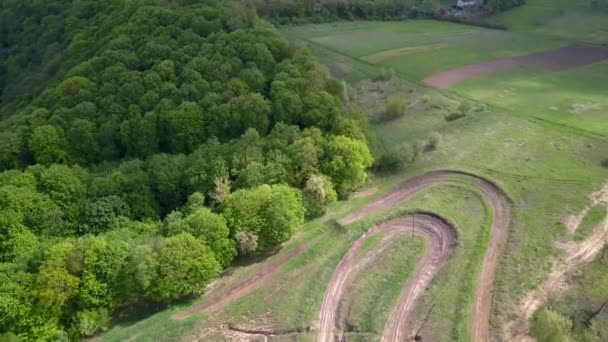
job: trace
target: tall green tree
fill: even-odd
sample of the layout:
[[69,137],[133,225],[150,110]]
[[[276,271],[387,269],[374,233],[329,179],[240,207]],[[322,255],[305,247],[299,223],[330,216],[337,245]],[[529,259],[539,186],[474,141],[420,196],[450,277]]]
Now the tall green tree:
[[215,258],[213,253],[202,241],[198,240],[188,233],[182,233],[175,236],[167,238],[160,242],[158,249],[158,277],[154,280],[151,291],[152,298],[158,300],[170,300],[191,294],[203,288],[208,283],[219,275],[221,268],[220,264]]

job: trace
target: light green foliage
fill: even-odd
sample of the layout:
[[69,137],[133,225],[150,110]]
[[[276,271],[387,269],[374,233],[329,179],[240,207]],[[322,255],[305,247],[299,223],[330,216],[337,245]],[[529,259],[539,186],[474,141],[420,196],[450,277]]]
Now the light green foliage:
[[148,297],[153,281],[157,278],[158,262],[155,254],[152,248],[148,245],[140,245],[133,248],[130,252],[126,260],[120,276],[120,291],[123,298],[130,302],[143,297]]
[[227,221],[233,235],[241,231],[250,232],[258,236],[258,252],[277,246],[288,239],[303,222],[304,218],[304,211],[301,192],[285,185],[265,185],[249,190],[239,190],[233,193],[224,204],[222,212]]
[[323,168],[324,173],[330,176],[335,183],[338,194],[342,196],[362,185],[367,178],[366,169],[372,165],[373,160],[367,145],[363,142],[342,136],[337,136],[330,140],[326,149],[326,153],[330,156]]
[[47,319],[51,322],[59,317],[64,305],[72,298],[76,295],[79,283],[79,279],[69,273],[63,260],[59,258],[47,260],[43,265],[42,264],[37,275],[33,287],[33,295],[35,299],[36,306],[35,308],[36,314]]
[[188,233],[201,240],[214,252],[215,257],[223,268],[227,267],[232,261],[237,254],[235,242],[229,238],[230,231],[228,228],[226,221],[222,215],[213,213],[210,209],[204,207],[201,201],[202,197],[198,192],[191,196],[183,212],[174,212],[168,215],[163,225],[163,230],[165,235],[170,236],[177,235],[181,233]]
[[337,201],[337,194],[330,179],[323,175],[316,175],[314,174],[309,177],[303,190],[303,198],[306,209],[306,215],[312,218],[320,216],[326,212],[327,206]]
[[33,132],[29,142],[29,147],[38,163],[46,165],[49,165],[56,162],[67,162],[67,155],[66,150],[67,144],[62,130],[51,125],[44,125],[36,128]]
[[383,119],[387,120],[391,120],[396,119],[404,115],[406,110],[407,104],[405,100],[398,96],[389,97],[386,109],[382,117]]
[[187,233],[181,234],[167,238],[160,243],[158,248],[158,276],[153,282],[151,293],[152,298],[159,300],[167,300],[176,299],[185,295],[191,294],[201,289],[209,282],[218,276],[221,269],[220,265],[214,257],[213,252],[199,240]]
[[549,309],[544,309],[535,315],[531,330],[532,335],[540,342],[567,342],[571,341],[570,332],[572,329],[572,323],[568,317],[565,317]]
[[110,321],[110,317],[107,309],[103,309],[81,311],[76,314],[76,327],[78,331],[82,336],[89,337],[106,330],[108,325]]

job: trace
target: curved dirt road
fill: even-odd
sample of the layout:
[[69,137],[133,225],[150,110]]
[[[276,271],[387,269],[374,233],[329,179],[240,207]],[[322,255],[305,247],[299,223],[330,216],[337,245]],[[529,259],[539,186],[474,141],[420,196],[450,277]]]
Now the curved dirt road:
[[431,244],[429,251],[420,262],[412,278],[420,281],[412,282],[402,294],[398,306],[392,314],[387,326],[383,340],[392,341],[403,341],[403,329],[398,328],[406,319],[414,307],[414,301],[430,282],[436,273],[447,260],[450,253],[457,244],[457,232],[448,222],[437,216],[429,214],[417,214],[403,217],[389,221],[374,227],[357,240],[349,250],[339,264],[326,291],[320,315],[320,329],[318,341],[336,341],[336,336],[333,322],[337,322],[337,310],[347,283],[355,274],[358,267],[354,260],[360,248],[365,240],[378,233],[385,230],[398,231],[402,233],[414,233],[425,237],[430,240]]
[[[389,317],[383,332],[382,341],[403,341],[414,336],[408,328],[415,303],[437,272],[445,263],[457,240],[456,231],[448,222],[436,216],[423,214],[393,220],[374,227],[355,242],[339,264],[326,290],[319,317],[320,327],[318,342],[334,342],[339,334],[337,314],[345,286],[353,275],[353,258],[362,243],[367,237],[385,229],[411,230],[432,240],[430,248],[419,264],[408,285],[402,292],[395,308]],[[511,216],[509,203],[504,193],[494,183],[475,175],[457,171],[433,171],[421,175],[405,182],[386,196],[366,206],[342,220],[342,224],[352,223],[374,212],[389,209],[421,190],[450,181],[466,179],[475,181],[478,189],[486,196],[492,207],[493,222],[490,245],[488,247],[479,276],[471,328],[471,341],[489,341],[489,320],[492,297],[492,289],[497,262],[507,237]]]

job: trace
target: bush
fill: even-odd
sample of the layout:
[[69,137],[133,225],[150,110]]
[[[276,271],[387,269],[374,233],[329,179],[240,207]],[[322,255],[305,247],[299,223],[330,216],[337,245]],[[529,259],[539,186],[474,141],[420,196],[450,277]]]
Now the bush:
[[394,96],[389,98],[386,109],[382,116],[382,120],[391,120],[396,119],[404,115],[407,107],[407,102],[400,97]]
[[376,159],[374,167],[377,171],[395,171],[406,167],[410,165],[415,161],[417,153],[415,147],[408,143],[404,144],[394,151],[383,155]]
[[256,251],[258,246],[258,237],[256,234],[246,231],[241,231],[236,233],[235,238],[237,242],[240,255],[245,255],[250,254]]
[[571,341],[570,334],[572,327],[572,323],[570,319],[558,313],[548,309],[543,309],[535,316],[532,324],[531,333],[536,338],[538,342],[567,342]]
[[435,132],[431,133],[427,141],[426,148],[427,151],[432,151],[438,149],[440,146],[442,141],[442,137],[439,133]]
[[452,113],[445,116],[444,119],[448,122],[454,121],[462,118],[466,116],[465,114],[458,112],[454,112],[456,113]]
[[106,330],[110,320],[110,316],[107,309],[102,308],[95,310],[88,310],[76,313],[76,328],[82,336],[89,337]]
[[394,76],[394,72],[395,73],[393,69],[383,69],[372,79],[374,82],[387,81],[391,80]]

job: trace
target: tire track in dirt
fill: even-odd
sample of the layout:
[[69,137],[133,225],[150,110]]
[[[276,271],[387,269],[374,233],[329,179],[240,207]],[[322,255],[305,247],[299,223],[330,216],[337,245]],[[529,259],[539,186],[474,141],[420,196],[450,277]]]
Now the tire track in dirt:
[[[355,242],[338,266],[327,288],[319,316],[319,342],[334,342],[340,333],[336,328],[338,324],[337,314],[345,286],[353,274],[352,259],[367,237],[385,229],[412,229],[417,233],[430,239],[431,243],[430,249],[420,262],[408,285],[402,292],[396,306],[390,315],[383,332],[382,341],[401,341],[413,337],[408,329],[411,324],[412,314],[416,302],[438,271],[445,263],[457,240],[456,231],[447,221],[430,213],[407,218],[402,218],[389,221],[374,227]],[[349,224],[376,212],[389,209],[420,191],[446,182],[464,179],[476,181],[476,186],[487,198],[492,208],[493,223],[490,241],[478,279],[471,330],[471,341],[489,341],[489,321],[492,298],[492,288],[498,261],[506,240],[511,219],[510,205],[506,196],[494,183],[481,177],[461,171],[431,171],[404,182],[396,189],[384,197],[364,207],[340,221],[341,224]]]

